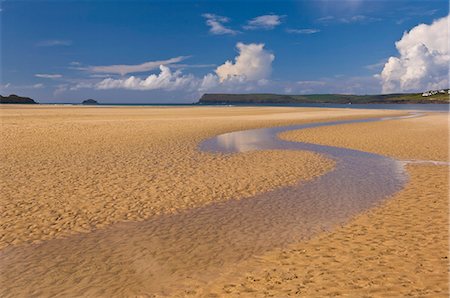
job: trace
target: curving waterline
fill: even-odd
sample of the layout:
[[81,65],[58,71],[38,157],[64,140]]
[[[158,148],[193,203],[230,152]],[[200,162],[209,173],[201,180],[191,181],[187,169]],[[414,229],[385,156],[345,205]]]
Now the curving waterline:
[[121,223],[105,229],[64,239],[55,239],[36,245],[6,249],[0,253],[0,261],[2,273],[2,288],[0,296],[34,295],[91,296],[123,296],[153,293],[170,294],[171,290],[183,289],[194,283],[208,282],[225,265],[244,260],[252,256],[310,237],[316,233],[345,222],[352,216],[373,206],[401,189],[407,180],[403,162],[375,154],[349,149],[280,140],[276,135],[288,130],[352,123],[371,122],[420,116],[413,114],[408,116],[319,123],[251,130],[224,134],[200,143],[200,149],[205,151],[233,153],[254,150],[306,150],[322,154],[336,161],[335,169],[314,180],[260,194],[248,199],[220,202],[174,214],[150,219],[143,222]]

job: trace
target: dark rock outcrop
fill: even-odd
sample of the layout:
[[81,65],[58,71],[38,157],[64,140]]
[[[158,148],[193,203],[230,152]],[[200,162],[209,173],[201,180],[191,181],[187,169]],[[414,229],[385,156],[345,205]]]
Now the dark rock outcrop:
[[8,96],[1,96],[0,94],[0,104],[37,104],[37,102],[32,99],[28,97],[23,97],[13,94],[12,94]]
[[89,99],[85,100],[81,103],[84,105],[97,105],[99,104],[96,100],[92,99]]

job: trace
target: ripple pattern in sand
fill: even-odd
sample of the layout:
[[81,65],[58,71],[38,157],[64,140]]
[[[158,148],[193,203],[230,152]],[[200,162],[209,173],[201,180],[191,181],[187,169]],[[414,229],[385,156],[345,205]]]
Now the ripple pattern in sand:
[[[161,216],[140,223],[122,223],[88,234],[78,235],[65,239],[54,239],[41,244],[7,249],[1,252],[0,258],[2,269],[2,296],[32,295],[47,296],[122,296],[156,293],[169,295],[171,290],[182,288],[194,280],[200,282],[209,280],[220,271],[222,265],[240,261],[274,248],[305,239],[316,233],[346,221],[352,216],[368,208],[402,188],[407,179],[402,163],[390,158],[355,150],[310,144],[283,141],[276,138],[279,133],[287,130],[338,124],[362,122],[355,120],[253,130],[226,134],[204,141],[199,147],[204,151],[239,152],[251,150],[306,150],[323,154],[337,162],[334,170],[310,182],[271,191],[243,200],[231,200],[189,210],[178,214]],[[381,118],[366,121],[379,121],[385,119]]]

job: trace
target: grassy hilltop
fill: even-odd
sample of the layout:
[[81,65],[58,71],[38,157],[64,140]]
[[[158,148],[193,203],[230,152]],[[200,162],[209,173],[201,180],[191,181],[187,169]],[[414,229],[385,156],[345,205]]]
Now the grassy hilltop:
[[300,103],[323,103],[346,104],[350,103],[355,104],[382,103],[406,103],[410,104],[421,103],[449,103],[449,95],[440,93],[426,97],[422,96],[422,93],[415,93],[403,94],[364,95],[327,94],[293,95],[271,94],[204,94],[197,103],[200,104],[277,104]]

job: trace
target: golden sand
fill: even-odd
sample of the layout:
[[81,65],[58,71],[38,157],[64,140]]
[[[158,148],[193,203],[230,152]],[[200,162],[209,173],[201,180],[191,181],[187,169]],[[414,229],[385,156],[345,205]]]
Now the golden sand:
[[[73,244],[78,242],[71,234],[86,233],[124,221],[140,221],[164,213],[172,213],[215,202],[246,197],[275,188],[316,177],[332,169],[332,161],[312,153],[279,151],[232,154],[211,154],[198,152],[197,145],[203,139],[225,132],[260,127],[329,120],[400,114],[396,112],[353,110],[282,108],[210,108],[72,107],[2,107],[1,220],[1,246],[23,263],[12,262],[1,276],[0,296],[60,295],[151,296],[151,281],[139,279],[139,263],[152,261],[139,259],[138,243],[145,241],[131,225],[129,252],[101,243],[101,252],[77,250]],[[448,166],[409,165],[411,179],[406,188],[382,205],[354,219],[347,225],[304,242],[229,266],[222,266],[220,276],[206,284],[193,281],[178,296],[299,296],[326,296],[342,294],[352,296],[447,296],[448,224]],[[429,155],[411,154],[410,149],[390,141],[404,134],[396,132],[402,122],[379,129],[387,123],[372,123],[370,129],[378,133],[371,139],[367,129],[358,128],[369,124],[346,125],[348,134],[361,131],[361,143],[370,148],[363,150],[409,159],[436,159],[445,155],[433,152],[447,146],[445,137],[430,143]],[[443,121],[431,126],[424,117],[421,122],[410,122],[404,132],[417,143],[427,134],[441,136]],[[67,260],[31,254],[25,243],[41,241],[55,254],[61,240],[55,238],[68,237]],[[334,130],[324,127],[316,131],[328,130],[324,137],[334,138]],[[380,149],[372,149],[385,139],[387,143]],[[104,272],[104,276],[95,276],[92,272]],[[117,249],[118,257],[108,255]],[[422,132],[421,125],[427,125],[426,133]],[[25,275],[17,274],[28,267]],[[40,276],[33,277],[33,272],[41,272]],[[353,146],[363,146],[354,140]],[[64,291],[58,282],[64,282]],[[140,261],[129,265],[130,260]]]
[[[407,165],[410,178],[408,185],[400,192],[378,207],[358,216],[346,225],[330,233],[324,233],[308,241],[269,253],[224,271],[222,277],[207,286],[192,286],[198,295],[241,297],[280,297],[293,296],[316,297],[342,296],[355,297],[449,297],[448,259],[449,255],[449,167],[424,164]],[[283,133],[281,137],[285,139],[348,147],[405,159],[448,160],[448,115],[431,114],[421,118],[317,128]]]
[[212,297],[285,297],[289,296],[316,297],[344,296],[349,297],[449,297],[448,280],[448,202],[448,166],[410,165],[408,169],[412,179],[405,189],[381,206],[357,217],[347,225],[332,232],[322,234],[304,243],[297,244],[280,251],[272,252],[233,268],[228,268],[221,278],[207,287],[198,285],[191,290],[200,295],[208,294]]
[[307,142],[319,144],[350,148],[394,157],[398,159],[403,159],[407,160],[411,159],[445,161],[449,160],[448,149],[449,139],[448,120],[449,122],[448,113],[431,113],[427,115],[415,118],[369,123],[340,125],[338,126],[315,128],[285,132],[279,136],[287,140]]
[[2,120],[0,178],[1,215],[0,222],[0,247],[49,239],[80,232],[88,232],[115,222],[142,220],[161,213],[171,213],[184,209],[200,206],[211,202],[237,198],[243,198],[281,186],[287,185],[323,174],[333,166],[332,162],[318,155],[306,152],[251,152],[243,154],[210,154],[198,152],[196,147],[201,140],[224,132],[259,127],[343,117],[360,117],[376,115],[371,111],[360,112],[312,109],[278,108],[218,108],[83,107],[41,106],[1,106]]

